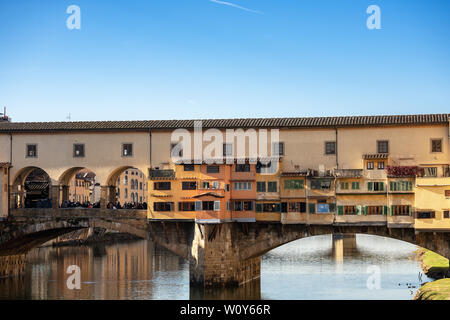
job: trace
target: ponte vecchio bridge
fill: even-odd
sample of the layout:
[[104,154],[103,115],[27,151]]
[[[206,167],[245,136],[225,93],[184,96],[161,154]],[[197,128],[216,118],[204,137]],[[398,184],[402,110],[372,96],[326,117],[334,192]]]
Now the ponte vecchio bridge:
[[[195,122],[186,120],[158,121],[79,122],[51,123],[0,123],[0,272],[7,274],[20,270],[27,251],[60,235],[84,228],[96,227],[130,233],[143,238],[149,238],[190,261],[191,283],[209,286],[238,285],[260,277],[260,256],[272,249],[291,241],[313,235],[344,233],[350,234],[361,233],[390,237],[416,244],[450,257],[450,191],[449,114],[427,115],[258,119],[202,120],[202,130],[216,129],[215,134],[238,129],[232,140],[222,140],[223,150],[215,158],[225,157],[231,161],[212,163],[202,160],[191,163],[172,162],[171,151],[176,143],[172,134],[175,129],[183,129],[195,140]],[[148,183],[148,206],[146,210],[129,209],[113,210],[108,205],[117,202],[118,177],[125,171],[132,168],[140,169]],[[80,169],[88,169],[95,173],[100,189],[100,208],[63,208],[63,202],[69,200],[69,182]],[[37,168],[49,175],[48,196],[50,205],[45,208],[27,208],[25,180]],[[249,157],[252,133],[260,138],[262,130],[279,130],[279,141],[267,141],[268,149],[277,154],[264,164]],[[247,143],[244,158],[236,155],[240,132]],[[183,140],[181,154],[189,154],[188,147],[195,149]],[[203,142],[202,149],[207,149],[208,142]]]

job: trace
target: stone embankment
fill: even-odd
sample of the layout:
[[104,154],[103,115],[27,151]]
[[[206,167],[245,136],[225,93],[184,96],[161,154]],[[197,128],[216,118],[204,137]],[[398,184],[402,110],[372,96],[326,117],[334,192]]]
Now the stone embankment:
[[424,284],[417,292],[414,298],[416,300],[450,300],[450,278],[449,260],[429,250],[421,248],[416,252],[422,268],[424,272],[429,278],[438,279],[434,281]]

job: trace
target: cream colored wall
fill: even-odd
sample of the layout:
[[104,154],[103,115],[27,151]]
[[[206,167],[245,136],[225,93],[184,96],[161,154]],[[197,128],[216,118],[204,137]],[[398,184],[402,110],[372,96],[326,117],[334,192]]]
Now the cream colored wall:
[[301,170],[310,169],[318,170],[320,165],[323,165],[326,170],[328,170],[336,167],[336,160],[335,155],[325,155],[325,142],[332,141],[336,141],[335,129],[315,129],[317,130],[307,129],[300,130],[280,130],[280,141],[284,142],[285,146],[285,156],[282,162],[282,167],[283,171],[293,171],[297,164]]
[[7,178],[8,177],[3,174],[3,169],[0,168],[0,214],[0,218],[5,217],[7,216],[8,212],[7,193],[7,188],[5,185],[7,182]]
[[[426,178],[422,178],[417,184],[415,191],[415,207],[424,210],[431,210],[435,211],[435,219],[415,219],[415,225],[417,229],[430,229],[450,228],[450,219],[444,219],[443,214],[443,210],[450,210],[450,199],[445,197],[445,190],[450,190],[450,178],[441,178],[439,183],[438,179],[429,178],[431,182],[427,183]],[[435,181],[436,185],[433,185],[433,181]]]
[[0,162],[9,162],[10,154],[10,140],[9,135],[4,134],[0,134]]
[[[52,184],[57,184],[57,182],[66,170],[75,167],[86,167],[95,173],[98,177],[101,185],[105,185],[109,176],[115,170],[121,167],[128,166],[134,167],[147,174],[149,163],[149,133],[125,133],[97,132],[99,133],[35,134],[14,134],[13,139],[13,167],[11,171],[11,183],[21,169],[30,166],[35,166],[44,169],[52,180]],[[85,158],[73,158],[73,143],[85,143]],[[38,144],[38,158],[26,158],[26,144]],[[122,157],[122,143],[133,143],[133,157]],[[0,136],[0,140],[4,140],[4,136]],[[2,151],[2,157],[5,157]],[[3,145],[1,149],[5,149]]]
[[[284,171],[290,171],[294,170],[295,166],[299,165],[301,169],[305,169],[310,168],[318,170],[320,165],[324,165],[326,169],[331,169],[335,167],[335,155],[325,155],[325,141],[335,141],[335,133],[334,129],[318,129],[314,130],[306,129],[290,129],[286,130],[282,129],[279,133],[280,142],[284,142],[285,148],[285,156],[282,162],[282,167]],[[152,162],[153,166],[160,166],[161,168],[165,165],[169,165],[168,162],[170,154],[170,148],[171,132],[152,132],[153,139],[152,156],[153,158]],[[270,131],[268,131],[267,149],[270,155],[271,150]],[[194,156],[194,136],[191,131],[191,155]],[[249,145],[247,139],[246,148],[246,156],[249,155]],[[234,147],[236,155],[237,153],[237,144],[235,140]],[[203,142],[204,149],[211,142]],[[226,132],[222,130],[223,137],[225,142]],[[259,131],[256,129],[256,135],[259,140]]]
[[[395,165],[414,165],[437,164],[446,164],[450,163],[449,150],[448,125],[437,125],[433,126],[415,126],[379,127],[340,128],[338,132],[338,143],[339,165],[340,169],[363,169],[362,154],[373,154],[377,153],[377,140],[389,140],[389,163]],[[443,139],[443,153],[431,153],[431,139],[438,138]]]

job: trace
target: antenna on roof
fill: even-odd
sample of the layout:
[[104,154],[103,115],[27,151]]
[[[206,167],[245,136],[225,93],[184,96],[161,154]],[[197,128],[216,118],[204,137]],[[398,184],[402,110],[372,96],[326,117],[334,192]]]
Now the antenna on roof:
[[0,111],[0,121],[12,122],[11,121],[11,120],[6,114],[6,107],[4,107],[4,110],[2,114]]
[[69,121],[71,121],[71,113],[69,112],[67,117],[65,118]]

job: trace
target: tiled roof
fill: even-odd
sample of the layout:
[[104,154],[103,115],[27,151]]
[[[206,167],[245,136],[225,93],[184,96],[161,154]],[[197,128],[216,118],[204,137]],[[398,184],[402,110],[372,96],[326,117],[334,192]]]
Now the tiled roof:
[[229,119],[179,120],[150,120],[128,121],[102,121],[80,122],[32,122],[26,123],[0,122],[0,132],[25,132],[48,131],[96,131],[100,130],[117,131],[173,130],[179,128],[193,129],[195,121],[202,121],[202,128],[295,128],[340,127],[375,126],[400,125],[427,124],[446,124],[449,122],[450,114],[420,114],[418,115],[398,115],[364,116],[319,117],[285,118],[263,118]]

